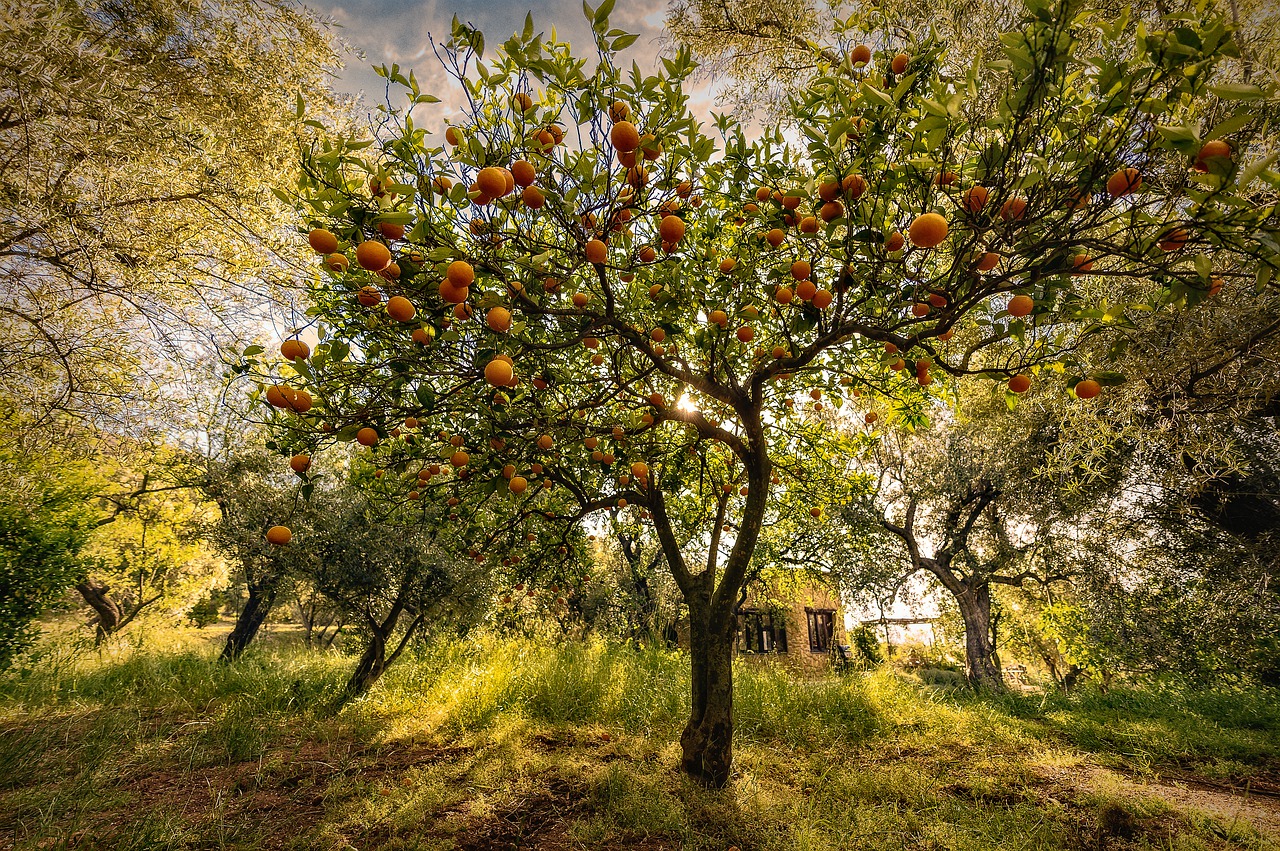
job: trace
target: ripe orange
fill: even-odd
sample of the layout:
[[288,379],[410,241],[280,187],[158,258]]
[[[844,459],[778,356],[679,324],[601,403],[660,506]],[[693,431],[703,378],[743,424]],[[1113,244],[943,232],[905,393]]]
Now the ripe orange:
[[817,286],[810,280],[802,280],[797,285],[795,289],[795,295],[803,300],[807,301],[813,298],[817,291]]
[[1195,157],[1194,167],[1197,172],[1203,173],[1208,171],[1207,160],[1218,158],[1230,159],[1232,152],[1230,145],[1222,140],[1211,140],[1203,145]]
[[650,333],[650,338],[655,342],[660,343],[664,341],[666,336],[666,330],[660,327],[655,327]]
[[416,314],[416,308],[408,299],[402,296],[393,296],[388,300],[386,308],[387,314],[394,320],[401,322],[407,322],[412,320]]
[[612,121],[616,122],[626,120],[630,113],[630,109],[629,105],[621,101],[616,101],[609,107],[609,114]]
[[587,261],[593,264],[602,264],[606,262],[607,256],[607,246],[603,241],[596,239],[589,240],[585,247],[585,254]]
[[341,273],[346,271],[349,267],[349,261],[345,255],[338,253],[331,253],[325,259],[325,264],[330,270]]
[[821,309],[825,309],[830,306],[833,301],[834,296],[831,292],[825,289],[818,289],[812,297],[812,303],[815,308]]
[[1025,214],[1027,202],[1024,198],[1018,197],[1013,197],[1006,200],[1002,206],[1000,212],[1001,218],[1007,221],[1011,220],[1015,221],[1021,219]]
[[465,261],[461,260],[455,260],[447,267],[447,279],[454,288],[465,288],[470,286],[474,282],[475,276],[473,267]]
[[937,308],[945,307],[948,303],[947,297],[941,293],[931,293],[928,297],[928,301],[931,306]]
[[1030,376],[1023,374],[1019,374],[1010,378],[1008,382],[1008,388],[1011,392],[1019,394],[1024,392],[1029,389],[1031,382]]
[[733,271],[737,264],[737,260],[731,257],[726,257],[720,263],[719,268],[721,272],[727,274]]
[[774,228],[767,232],[766,239],[772,247],[777,248],[785,241],[785,233],[779,228]]
[[366,240],[356,247],[356,260],[361,267],[369,271],[377,272],[387,267],[390,263],[392,258],[389,250],[383,243],[372,240]]
[[868,424],[872,424],[878,420],[878,414],[873,411],[867,413],[864,418],[864,421]]
[[1076,254],[1073,259],[1073,274],[1082,274],[1091,271],[1093,264],[1093,260],[1086,254]]
[[586,306],[589,302],[590,298],[589,294],[581,292],[573,293],[572,302],[575,307],[582,308]]
[[781,304],[789,304],[793,300],[794,294],[790,288],[784,287],[779,287],[774,294],[775,299]]
[[366,285],[357,292],[357,299],[359,304],[366,307],[372,307],[377,305],[381,302],[382,296],[381,292],[375,287],[371,285]]
[[1087,400],[1095,398],[1100,394],[1101,386],[1096,380],[1090,379],[1085,379],[1075,385],[1075,392],[1078,398]]
[[455,127],[450,127],[446,129],[445,134],[446,141],[452,146],[458,146],[462,141],[462,133],[460,129]]
[[893,57],[891,64],[891,71],[896,75],[901,75],[906,71],[909,61],[908,55],[904,53],[899,53]]
[[531,209],[540,209],[546,204],[546,199],[541,190],[534,186],[528,186],[521,192],[521,200],[524,205]]
[[289,544],[292,539],[292,532],[288,527],[281,525],[277,525],[269,528],[266,534],[266,540],[271,544],[275,546],[283,546]]
[[450,457],[450,463],[453,467],[458,468],[465,467],[469,461],[469,454],[461,449],[453,453]]
[[817,234],[819,227],[817,217],[807,216],[801,219],[798,226],[799,231],[804,234]]
[[507,186],[506,177],[502,169],[495,167],[487,167],[481,169],[477,177],[476,183],[480,191],[485,195],[491,198],[499,198],[507,193]]
[[953,185],[959,178],[958,174],[952,171],[947,171],[943,170],[936,175],[933,180],[933,184],[940,187]]
[[1007,308],[1008,313],[1012,316],[1020,318],[1030,315],[1034,309],[1034,301],[1030,296],[1019,294],[1012,297],[1009,302]]
[[515,184],[522,187],[527,187],[533,184],[536,178],[536,172],[532,164],[525,160],[521,159],[514,162],[511,167],[511,171]]
[[488,311],[486,315],[486,323],[491,330],[498,333],[505,333],[510,330],[512,323],[512,315],[510,311],[503,307],[499,306],[495,306]]
[[634,152],[640,145],[640,135],[636,127],[625,119],[615,123],[610,133],[610,140],[616,150],[623,153]]
[[520,112],[526,112],[532,108],[533,102],[529,94],[522,92],[516,92],[513,97],[513,104]]
[[356,435],[357,442],[364,446],[371,447],[375,445],[379,442],[379,436],[377,431],[371,427],[364,427],[359,430]]
[[1000,254],[996,252],[985,252],[980,259],[976,269],[981,272],[986,272],[992,270],[998,265],[1001,258]]
[[940,244],[946,239],[948,232],[948,225],[945,219],[938,213],[925,213],[915,218],[910,225],[908,233],[910,238],[914,245],[924,248],[931,248]]
[[895,252],[901,250],[905,242],[904,237],[899,231],[895,231],[888,236],[885,242],[885,247],[888,252]]
[[810,262],[799,260],[792,264],[791,269],[792,276],[797,280],[805,280],[810,278],[812,270]]
[[485,366],[484,373],[486,381],[491,385],[497,387],[509,386],[514,378],[514,370],[512,365],[499,357],[495,357]]
[[308,237],[308,241],[311,248],[318,253],[323,254],[329,254],[337,251],[338,247],[338,241],[336,235],[326,229],[318,228],[310,231]]
[[839,201],[831,201],[822,205],[819,211],[820,218],[825,222],[831,222],[842,217],[845,211],[843,204]]
[[1115,172],[1108,180],[1106,186],[1108,193],[1113,197],[1122,197],[1140,189],[1142,185],[1142,177],[1138,169],[1130,167]]
[[708,321],[722,328],[727,327],[728,317],[725,311],[719,309],[711,311],[708,315]]
[[842,191],[842,184],[838,181],[826,181],[819,185],[818,193],[822,202],[829,202],[837,199]]
[[441,175],[434,178],[432,182],[432,190],[438,194],[447,194],[453,185],[453,181],[447,176]]
[[389,240],[398,240],[403,239],[406,230],[405,225],[386,222],[382,222],[377,225],[379,233],[385,238]]
[[747,343],[754,339],[754,330],[749,326],[743,326],[738,328],[736,334],[737,338],[740,342]]
[[280,351],[282,356],[287,360],[291,361],[299,359],[305,359],[309,357],[310,351],[308,345],[303,341],[296,339],[288,339],[281,344]]
[[290,468],[295,472],[300,474],[309,470],[311,463],[311,459],[309,455],[305,454],[296,454],[290,458]]
[[1190,237],[1189,233],[1184,228],[1175,228],[1163,234],[1157,246],[1162,250],[1168,252],[1178,251],[1185,246]]
[[537,444],[538,448],[544,451],[552,449],[554,444],[553,438],[547,434],[542,434],[537,440]]
[[850,54],[850,59],[853,65],[865,64],[871,61],[872,55],[870,47],[864,44],[859,44],[853,48]]
[[989,196],[989,191],[986,187],[980,186],[973,186],[962,194],[961,200],[963,208],[971,213],[978,213],[985,205]]
[[447,303],[456,305],[466,301],[469,294],[468,286],[455,287],[447,278],[439,284],[439,293],[442,299]]
[[508,487],[511,493],[518,495],[524,493],[527,489],[528,484],[526,478],[521,476],[514,476],[509,480]]
[[663,242],[673,243],[677,243],[682,239],[685,234],[686,228],[685,222],[677,216],[672,215],[663,218],[658,229]]
[[822,513],[821,508],[817,507],[812,507],[809,512],[811,516],[816,519],[821,517]]
[[926,316],[931,312],[931,307],[928,303],[922,302],[913,303],[912,310],[912,315],[918,318]]

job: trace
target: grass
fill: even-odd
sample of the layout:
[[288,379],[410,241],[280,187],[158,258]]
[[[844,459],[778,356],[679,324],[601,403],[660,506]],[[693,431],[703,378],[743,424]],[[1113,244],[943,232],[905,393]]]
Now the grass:
[[[600,642],[549,647],[528,641],[490,639],[444,644],[397,665],[369,696],[335,714],[325,709],[347,675],[351,659],[285,647],[258,649],[236,666],[217,665],[211,647],[169,646],[50,656],[36,669],[0,680],[0,848],[138,848],[479,849],[483,848],[798,849],[1280,849],[1245,819],[1147,796],[1136,784],[1168,777],[1280,790],[1280,695],[1264,690],[1194,691],[1167,685],[1074,695],[983,697],[929,687],[888,669],[820,680],[796,680],[780,669],[743,664],[736,676],[736,782],[722,792],[700,789],[675,771],[687,697],[687,660],[677,652],[636,650]],[[1277,799],[1256,798],[1254,814]]]

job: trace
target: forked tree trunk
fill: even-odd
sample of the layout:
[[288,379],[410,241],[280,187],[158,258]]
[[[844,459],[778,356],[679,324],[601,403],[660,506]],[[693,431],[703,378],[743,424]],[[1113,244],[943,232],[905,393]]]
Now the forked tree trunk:
[[956,596],[965,629],[966,659],[966,672],[971,686],[978,691],[1007,691],[1000,668],[991,629],[991,605],[990,586],[985,583],[975,583]]
[[278,582],[261,582],[248,584],[248,598],[245,605],[242,609],[220,655],[220,662],[235,662],[255,638],[274,605],[278,588]]
[[690,596],[690,648],[692,675],[692,701],[690,718],[681,736],[682,771],[706,785],[715,788],[725,787],[730,778],[732,765],[733,697],[732,671],[734,632],[731,614],[713,611],[708,592]]
[[387,668],[386,649],[386,636],[374,631],[355,669],[349,678],[343,690],[343,700],[350,700],[367,692],[380,678]]

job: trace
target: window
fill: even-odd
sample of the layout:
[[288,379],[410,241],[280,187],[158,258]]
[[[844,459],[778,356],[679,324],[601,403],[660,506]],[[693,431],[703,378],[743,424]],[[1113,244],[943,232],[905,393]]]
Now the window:
[[780,617],[775,624],[773,613],[744,610],[739,612],[738,652],[763,653],[787,653],[787,646],[785,624]]
[[830,649],[833,633],[833,620],[834,612],[830,610],[816,610],[806,609],[810,650],[816,653],[826,653]]

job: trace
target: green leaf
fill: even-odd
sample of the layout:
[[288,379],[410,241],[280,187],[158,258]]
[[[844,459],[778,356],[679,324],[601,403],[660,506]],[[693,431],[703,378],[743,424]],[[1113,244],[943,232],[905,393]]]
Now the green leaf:
[[261,345],[250,345],[243,350],[242,355],[246,357],[262,354],[265,350]]
[[1266,92],[1257,85],[1241,83],[1227,83],[1225,84],[1213,85],[1208,87],[1211,92],[1221,98],[1228,100],[1254,100],[1266,97]]
[[606,22],[615,5],[615,0],[604,0],[591,17],[594,26],[598,26]]
[[639,38],[638,34],[624,34],[613,41],[611,48],[612,51],[617,52],[622,50],[634,43]]

